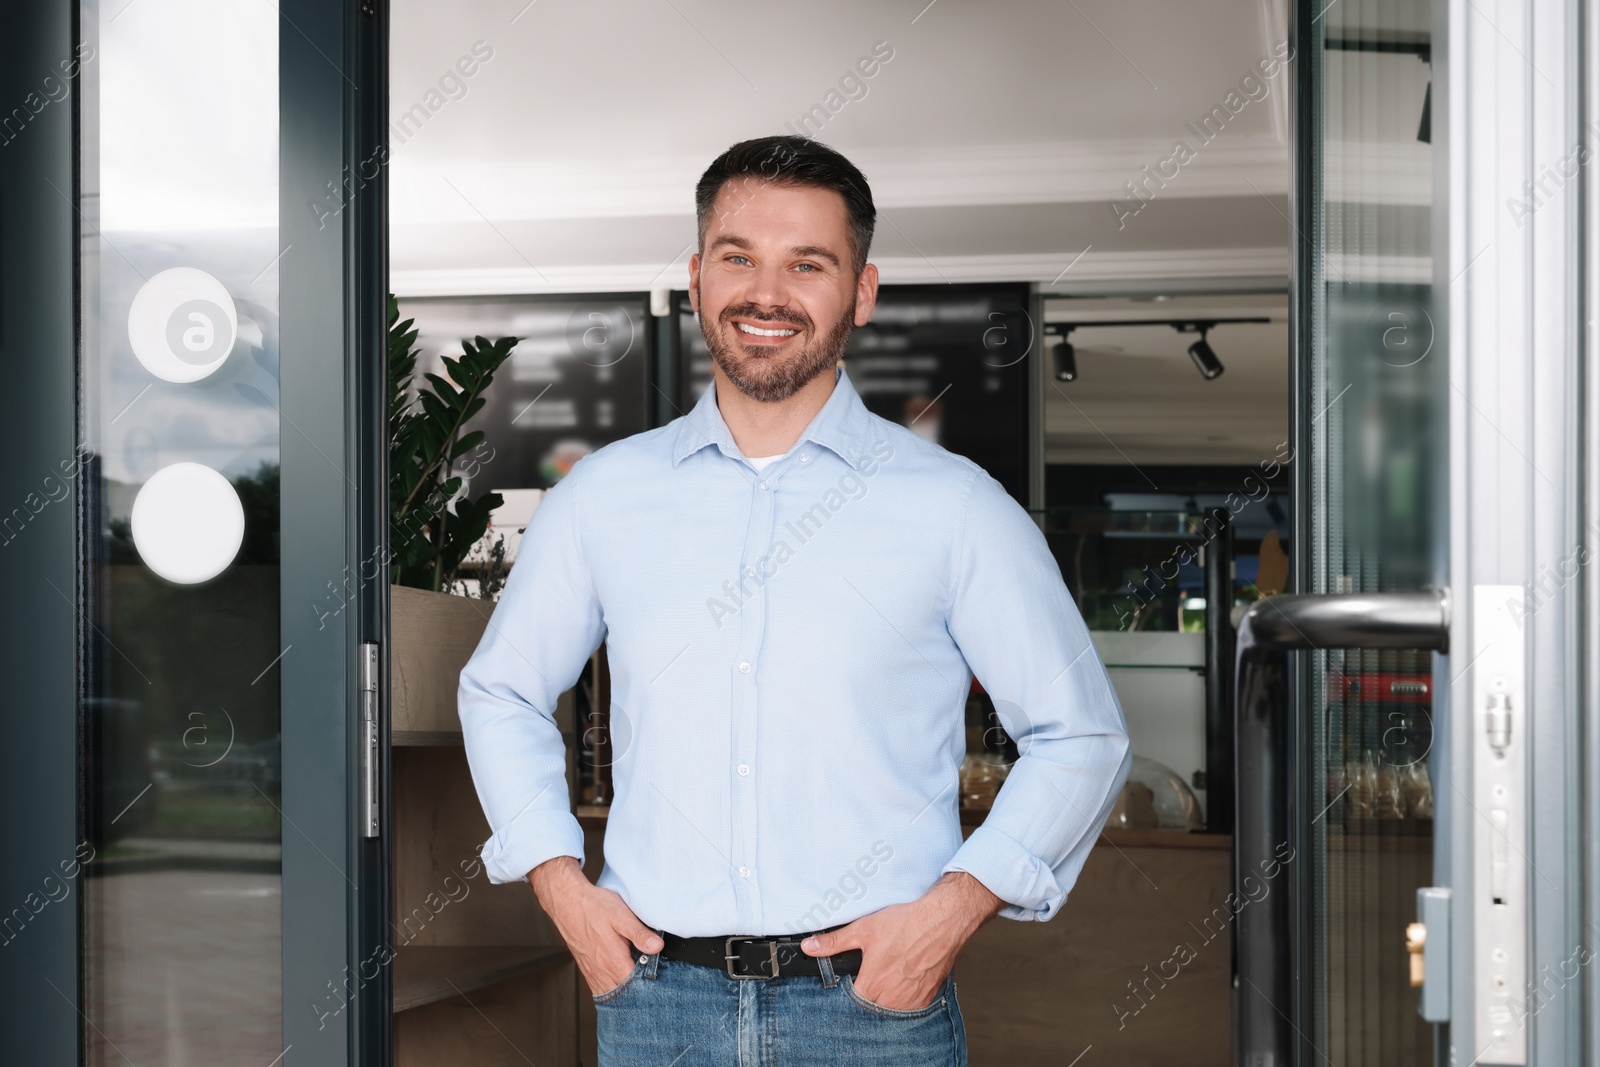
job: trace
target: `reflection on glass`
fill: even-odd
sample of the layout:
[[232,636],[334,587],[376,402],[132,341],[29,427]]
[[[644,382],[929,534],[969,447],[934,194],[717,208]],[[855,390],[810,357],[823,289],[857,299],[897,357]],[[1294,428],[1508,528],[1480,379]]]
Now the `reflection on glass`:
[[[1323,169],[1322,244],[1311,300],[1314,307],[1310,410],[1312,445],[1311,581],[1315,592],[1413,591],[1428,587],[1435,573],[1435,488],[1443,457],[1444,351],[1435,344],[1431,246],[1432,130],[1425,118],[1431,76],[1430,9],[1425,0],[1331,7],[1319,22]],[[1337,1063],[1431,1064],[1432,1035],[1415,1011],[1401,931],[1415,916],[1414,890],[1432,883],[1431,660],[1427,652],[1316,652],[1311,695],[1313,803],[1325,812],[1313,825],[1312,978],[1317,984],[1316,1046]]]
[[86,500],[83,639],[86,848],[84,919],[85,1045],[89,1064],[270,1064],[283,1052],[280,982],[280,852],[278,476],[278,16],[272,5],[153,0],[102,7],[91,0],[82,7],[82,32],[93,53],[82,80],[83,343],[81,368]]

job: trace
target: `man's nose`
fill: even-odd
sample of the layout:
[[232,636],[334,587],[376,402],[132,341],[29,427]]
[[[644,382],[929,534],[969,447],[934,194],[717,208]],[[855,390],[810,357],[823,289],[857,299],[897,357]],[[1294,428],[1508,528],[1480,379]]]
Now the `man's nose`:
[[773,310],[787,306],[790,300],[790,293],[787,273],[781,266],[763,265],[756,270],[750,279],[745,292],[746,300],[765,310]]

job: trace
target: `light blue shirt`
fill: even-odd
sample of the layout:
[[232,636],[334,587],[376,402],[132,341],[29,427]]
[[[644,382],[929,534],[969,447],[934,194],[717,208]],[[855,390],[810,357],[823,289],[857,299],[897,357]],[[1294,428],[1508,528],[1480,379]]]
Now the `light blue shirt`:
[[[473,779],[492,832],[481,853],[492,883],[515,882],[553,856],[584,857],[584,836],[569,806],[565,752],[553,710],[603,639],[609,651],[615,763],[600,885],[616,891],[646,925],[684,936],[793,933],[832,926],[922,895],[946,871],[968,871],[1004,901],[1003,917],[1046,920],[1060,910],[1132,763],[1122,709],[1042,534],[1023,508],[977,465],[867,411],[842,367],[829,398],[788,454],[757,473],[740,452],[708,388],[690,414],[587,455],[544,498],[531,521],[485,635],[460,676],[459,709]],[[984,824],[962,842],[957,771],[966,751],[964,708],[975,673],[1022,752]]]

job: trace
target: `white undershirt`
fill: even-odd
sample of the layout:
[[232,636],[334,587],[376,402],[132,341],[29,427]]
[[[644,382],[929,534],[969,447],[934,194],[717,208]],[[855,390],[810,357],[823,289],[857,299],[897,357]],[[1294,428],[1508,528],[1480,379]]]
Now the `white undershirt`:
[[747,457],[748,462],[752,464],[757,472],[764,470],[767,466],[779,459],[783,458],[782,454],[773,456],[754,458],[756,457]]

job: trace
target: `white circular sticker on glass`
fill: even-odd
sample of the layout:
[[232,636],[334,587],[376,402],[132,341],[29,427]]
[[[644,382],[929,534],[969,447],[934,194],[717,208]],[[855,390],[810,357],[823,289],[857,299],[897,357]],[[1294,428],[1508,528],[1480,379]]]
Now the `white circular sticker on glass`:
[[143,562],[158,575],[178,584],[195,584],[211,579],[227,568],[241,548],[244,529],[244,512],[236,491],[222,474],[200,463],[182,462],[163,467],[147,480],[135,498],[130,517],[133,542]]
[[229,356],[237,337],[238,324],[235,303],[222,283],[209,274],[193,267],[170,268],[151,277],[137,292],[129,311],[129,339],[136,357],[149,372],[166,381],[184,383],[201,380],[216,371]]

